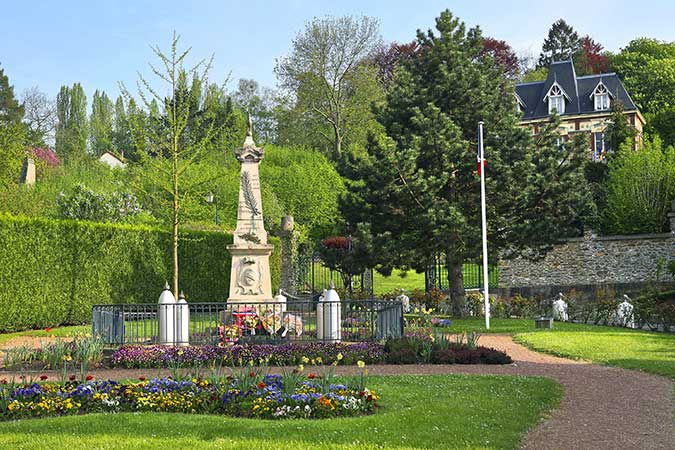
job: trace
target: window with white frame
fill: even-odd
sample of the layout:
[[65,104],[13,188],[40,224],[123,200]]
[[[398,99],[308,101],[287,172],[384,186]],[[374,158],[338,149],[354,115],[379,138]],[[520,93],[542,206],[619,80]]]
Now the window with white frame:
[[595,110],[598,111],[606,110],[610,109],[610,98],[609,93],[606,87],[601,83],[599,83],[594,92],[594,100]]
[[565,105],[564,96],[562,90],[558,85],[554,84],[551,88],[549,92],[548,98],[549,114],[551,114],[555,111],[559,114],[565,113]]

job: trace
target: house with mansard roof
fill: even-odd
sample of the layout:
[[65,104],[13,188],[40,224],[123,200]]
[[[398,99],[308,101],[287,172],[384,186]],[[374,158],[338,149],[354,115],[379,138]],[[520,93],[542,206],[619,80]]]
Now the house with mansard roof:
[[603,160],[607,151],[611,151],[605,140],[604,132],[609,122],[614,102],[621,102],[628,120],[637,130],[640,136],[645,120],[616,74],[608,73],[577,77],[572,60],[566,60],[552,63],[549,68],[547,80],[519,84],[515,86],[517,105],[522,114],[521,123],[525,126],[531,127],[534,134],[538,133],[543,123],[549,121],[553,112],[557,111],[561,121],[559,130],[564,139],[575,133],[589,133],[590,156],[596,160]]

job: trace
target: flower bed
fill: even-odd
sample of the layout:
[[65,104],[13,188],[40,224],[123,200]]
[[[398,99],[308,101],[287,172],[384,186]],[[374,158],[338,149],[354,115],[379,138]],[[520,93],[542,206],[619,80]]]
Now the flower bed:
[[0,418],[4,420],[39,417],[82,414],[92,412],[124,412],[147,411],[201,414],[220,414],[239,417],[254,417],[271,419],[292,418],[323,418],[360,415],[372,412],[377,406],[378,395],[364,386],[365,376],[354,378],[354,384],[347,385],[334,383],[331,377],[322,377],[312,374],[306,377],[296,370],[293,374],[274,375],[251,372],[235,379],[230,377],[217,380],[199,379],[176,380],[169,378],[143,380],[133,383],[119,383],[115,381],[94,381],[82,383],[44,384],[35,383],[19,385],[8,383],[0,385]]
[[467,338],[465,342],[456,341],[452,342],[434,336],[419,330],[401,338],[388,340],[385,345],[377,343],[335,344],[321,343],[270,345],[235,345],[227,347],[207,346],[174,347],[168,346],[126,346],[119,349],[112,355],[112,365],[116,367],[136,368],[187,367],[210,365],[230,366],[269,365],[291,366],[299,364],[326,365],[333,364],[350,365],[360,361],[370,364],[386,363],[395,364],[509,364],[513,361],[505,352],[476,345],[477,337]]
[[291,366],[302,363],[323,364],[331,364],[339,360],[343,364],[354,364],[359,360],[371,364],[385,361],[384,345],[376,343],[363,342],[351,344],[339,343],[314,343],[298,344],[292,343],[276,345],[265,344],[247,345],[235,345],[223,347],[213,346],[198,346],[178,347],[154,345],[150,346],[134,345],[121,347],[112,355],[112,364],[117,367],[138,368],[150,368],[178,366],[191,366],[198,364],[218,363],[227,366],[245,366],[251,364],[258,364]]

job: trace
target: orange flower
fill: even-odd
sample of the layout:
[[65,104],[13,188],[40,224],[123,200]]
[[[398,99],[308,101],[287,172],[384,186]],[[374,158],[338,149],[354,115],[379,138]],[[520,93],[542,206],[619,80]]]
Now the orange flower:
[[259,382],[261,383],[257,383],[259,384],[257,385],[259,389],[264,389],[266,386],[267,385],[263,382]]
[[50,327],[48,327],[44,330],[48,333],[50,333],[52,330],[52,328]]
[[94,377],[91,375],[87,375],[85,379],[87,380],[85,381],[89,381],[93,380]]
[[313,379],[317,378],[317,375],[314,373],[310,373],[308,376],[309,379]]

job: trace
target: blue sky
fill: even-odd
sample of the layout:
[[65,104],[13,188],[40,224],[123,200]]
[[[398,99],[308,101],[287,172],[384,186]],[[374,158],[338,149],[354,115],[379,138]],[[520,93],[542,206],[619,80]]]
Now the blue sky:
[[81,81],[90,100],[95,89],[103,89],[113,98],[119,93],[118,80],[135,87],[138,71],[148,74],[147,64],[153,57],[149,46],[157,44],[166,49],[173,29],[182,34],[182,44],[192,46],[195,59],[215,54],[215,64],[210,79],[221,82],[231,73],[230,89],[234,89],[238,78],[253,78],[272,88],[276,82],[273,71],[275,59],[288,53],[293,38],[309,19],[326,15],[368,15],[379,19],[384,40],[406,42],[414,38],[416,30],[433,27],[434,18],[447,7],[469,25],[480,25],[486,35],[506,40],[518,51],[536,55],[551,23],[562,17],[581,34],[589,34],[608,49],[617,51],[635,37],[646,36],[672,41],[675,37],[672,20],[675,15],[675,2],[659,1],[610,1],[606,0],[550,2],[546,1],[438,1],[434,0],[400,1],[393,0],[355,1],[292,0],[281,2],[256,0],[240,1],[176,1],[172,0],[100,1],[34,1],[28,2],[13,1],[3,5],[0,21],[0,62],[18,94],[28,87],[37,85],[50,96],[55,96],[61,85]]

